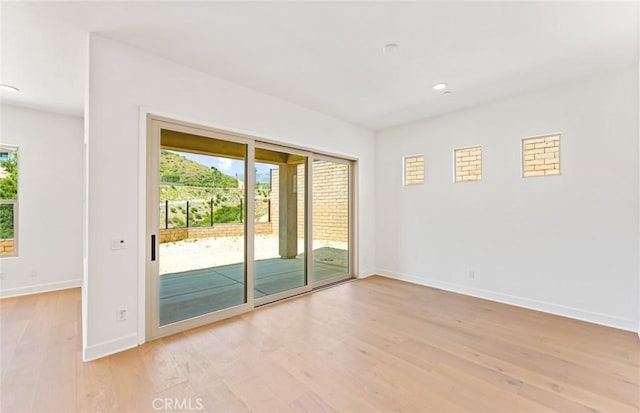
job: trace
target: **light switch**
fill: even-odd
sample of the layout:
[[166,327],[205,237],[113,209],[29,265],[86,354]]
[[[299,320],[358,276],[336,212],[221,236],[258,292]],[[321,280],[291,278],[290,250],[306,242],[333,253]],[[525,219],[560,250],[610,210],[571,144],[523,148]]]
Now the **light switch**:
[[121,250],[126,248],[126,245],[125,240],[119,238],[117,239],[112,239],[111,242],[111,249],[114,250]]

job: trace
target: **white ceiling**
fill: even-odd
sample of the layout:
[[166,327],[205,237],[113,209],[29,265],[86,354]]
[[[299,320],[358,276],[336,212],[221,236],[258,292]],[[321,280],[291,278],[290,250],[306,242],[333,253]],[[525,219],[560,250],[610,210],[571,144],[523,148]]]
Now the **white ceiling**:
[[[68,113],[82,114],[86,68],[86,32],[95,32],[216,76],[365,127],[375,130],[495,100],[638,62],[638,2],[409,2],[225,3],[203,2],[2,2],[1,7],[2,82],[20,87],[21,93],[3,93],[3,101]],[[436,82],[448,82],[453,93],[445,96],[430,87]],[[381,47],[392,42],[400,45],[396,53],[384,54]]]

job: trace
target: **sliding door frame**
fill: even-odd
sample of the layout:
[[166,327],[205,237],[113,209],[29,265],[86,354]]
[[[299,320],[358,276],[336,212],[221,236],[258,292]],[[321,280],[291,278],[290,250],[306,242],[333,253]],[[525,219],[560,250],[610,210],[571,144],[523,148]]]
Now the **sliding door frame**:
[[[356,278],[356,257],[355,216],[355,162],[348,159],[339,158],[332,156],[320,154],[314,154],[313,160],[326,161],[346,165],[348,168],[348,227],[348,270],[345,274],[339,275],[323,280],[312,282],[313,289],[315,289],[339,282]],[[310,245],[313,246],[313,229],[311,225],[310,229]],[[312,170],[311,179],[313,175],[313,165],[311,162],[309,168]],[[311,215],[310,221],[312,225],[313,220]],[[313,205],[313,198],[309,202]],[[311,259],[313,252],[311,248]],[[312,209],[310,209],[310,214],[312,213]]]
[[305,225],[304,230],[305,244],[305,285],[303,286],[287,290],[255,299],[254,302],[256,307],[308,292],[312,291],[312,280],[310,272],[312,261],[309,260],[312,253],[310,249],[310,237],[311,233],[310,221],[312,216],[311,211],[310,193],[312,178],[310,170],[312,169],[310,166],[313,161],[313,153],[306,151],[281,145],[259,141],[255,141],[255,149],[264,149],[306,157],[305,172],[305,212],[304,221]]
[[[141,198],[141,215],[145,224],[143,250],[140,264],[144,266],[144,304],[139,308],[144,309],[144,317],[139,321],[144,323],[145,336],[140,343],[208,324],[251,311],[262,305],[312,291],[317,288],[338,282],[357,278],[358,270],[357,243],[357,159],[315,152],[299,146],[286,144],[263,138],[217,128],[172,117],[158,115],[143,109],[141,113],[141,121],[146,127],[146,142],[141,144],[140,148],[142,153],[146,152],[144,171],[145,178],[140,181],[144,186],[143,192],[147,198]],[[306,210],[305,217],[305,262],[306,282],[304,286],[263,297],[255,298],[254,290],[255,274],[255,202],[246,202],[246,217],[253,217],[245,220],[245,275],[246,303],[163,326],[159,322],[159,210],[152,207],[159,205],[159,178],[160,133],[162,128],[210,138],[226,140],[246,145],[245,168],[245,197],[247,201],[255,199],[255,148],[268,149],[306,156],[305,181]],[[349,165],[349,234],[348,241],[349,270],[346,274],[313,283],[313,164],[314,160],[324,160]],[[151,235],[157,236],[154,247],[151,241]],[[151,260],[152,245],[154,248],[155,261]]]
[[[245,199],[251,199],[254,195],[255,172],[253,168],[255,148],[255,141],[243,136],[224,131],[187,124],[149,114],[147,122],[147,197],[146,228],[147,232],[145,253],[146,271],[146,335],[148,339],[158,338],[224,319],[250,311],[254,308],[254,242],[253,235],[255,227],[254,219],[245,219],[244,235],[245,303],[162,326],[160,325],[159,282],[159,256],[160,239],[158,226],[159,218],[159,190],[159,162],[161,129],[165,129],[214,139],[225,140],[246,145],[245,162],[245,171],[246,181],[244,195]],[[253,217],[255,206],[253,202],[245,202],[247,216]],[[151,240],[155,236],[155,243]]]

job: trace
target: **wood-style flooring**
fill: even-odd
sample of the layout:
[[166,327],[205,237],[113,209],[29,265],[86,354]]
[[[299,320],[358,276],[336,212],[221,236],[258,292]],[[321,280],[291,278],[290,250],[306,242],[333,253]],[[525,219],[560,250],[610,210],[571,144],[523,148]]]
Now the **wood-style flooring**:
[[640,339],[632,333],[374,276],[261,308],[253,312],[152,342],[112,356],[86,363],[81,361],[80,290],[74,289],[1,300],[1,363],[0,408],[1,412],[149,412],[160,411],[249,412],[585,412],[638,412],[640,408]]

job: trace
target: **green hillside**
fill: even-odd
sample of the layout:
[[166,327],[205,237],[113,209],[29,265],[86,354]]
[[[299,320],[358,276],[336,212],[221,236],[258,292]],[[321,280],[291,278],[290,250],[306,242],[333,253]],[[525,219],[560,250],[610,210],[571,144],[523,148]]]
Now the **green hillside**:
[[[159,228],[175,228],[211,226],[215,223],[242,222],[243,218],[245,192],[243,188],[238,188],[238,181],[234,178],[223,173],[214,167],[208,167],[188,159],[179,154],[168,151],[162,149],[160,159],[160,180],[159,197],[160,203]],[[264,222],[268,219],[269,209],[269,196],[268,184],[259,184],[268,188],[256,188],[255,215],[255,221]]]
[[188,159],[183,156],[162,149],[160,159],[160,177],[161,183],[176,184],[188,186],[222,188],[238,188],[238,181],[233,177],[224,174],[214,167],[209,168],[203,165]]

